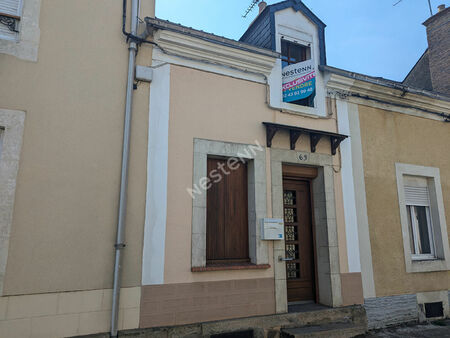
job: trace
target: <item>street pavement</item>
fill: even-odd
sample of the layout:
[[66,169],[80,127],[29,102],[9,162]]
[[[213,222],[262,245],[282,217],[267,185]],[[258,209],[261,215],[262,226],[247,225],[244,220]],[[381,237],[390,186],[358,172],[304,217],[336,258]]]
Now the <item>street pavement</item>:
[[446,319],[448,320],[444,320],[426,324],[406,325],[398,326],[370,332],[363,337],[391,338],[402,337],[420,338],[427,337],[450,338],[450,319]]

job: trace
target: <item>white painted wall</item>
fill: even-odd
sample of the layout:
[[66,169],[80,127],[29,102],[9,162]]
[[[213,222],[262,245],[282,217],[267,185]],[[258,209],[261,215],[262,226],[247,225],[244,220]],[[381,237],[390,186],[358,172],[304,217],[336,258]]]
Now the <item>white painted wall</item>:
[[146,209],[144,231],[144,235],[142,277],[142,285],[164,284],[164,278],[165,242],[167,207],[167,188],[168,154],[169,111],[170,95],[170,65],[166,64],[159,67],[155,67],[153,73],[153,81],[150,87],[149,128],[148,149]]
[[342,179],[344,206],[344,211],[346,226],[346,235],[349,272],[361,272],[363,288],[363,295],[365,299],[376,297],[376,294],[373,273],[373,269],[367,209],[363,162],[358,106],[356,104],[337,99],[337,111],[339,132],[349,136],[349,140],[340,144],[342,169],[341,174]]
[[340,147],[341,157],[341,172],[343,192],[344,210],[346,229],[347,252],[348,258],[349,272],[361,272],[360,255],[359,247],[358,228],[355,193],[353,177],[351,138],[349,120],[348,105],[347,101],[337,100],[338,129],[340,134],[349,135],[349,140],[341,143]]

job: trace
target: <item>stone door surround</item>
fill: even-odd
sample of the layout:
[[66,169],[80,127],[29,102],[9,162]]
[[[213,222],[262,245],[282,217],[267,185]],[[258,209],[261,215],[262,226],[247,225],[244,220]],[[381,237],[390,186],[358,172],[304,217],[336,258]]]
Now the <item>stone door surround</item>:
[[[319,303],[334,307],[342,305],[341,287],[338,244],[333,171],[332,155],[303,152],[293,150],[271,149],[272,206],[274,218],[283,218],[283,179],[282,164],[318,167],[318,176],[310,182],[313,194],[313,207],[316,242],[317,272],[319,293]],[[273,263],[275,274],[276,313],[282,313],[287,312],[287,294],[285,262],[279,261],[279,257],[285,257],[285,241],[274,241],[274,259]]]

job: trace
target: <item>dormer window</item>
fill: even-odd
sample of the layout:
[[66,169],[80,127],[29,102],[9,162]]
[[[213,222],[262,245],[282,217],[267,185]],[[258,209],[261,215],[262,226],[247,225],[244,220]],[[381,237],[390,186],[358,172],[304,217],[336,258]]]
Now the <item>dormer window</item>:
[[315,68],[313,63],[311,60],[311,47],[281,39],[282,70],[283,82],[283,102],[304,106],[314,107],[315,89]]
[[282,55],[282,66],[283,68],[289,65],[304,61],[311,59],[311,50],[309,46],[305,46],[282,39],[281,41]]
[[257,16],[239,41],[263,48],[270,49],[281,55],[268,79],[270,91],[269,102],[270,107],[284,112],[304,115],[327,117],[326,94],[323,75],[319,72],[319,65],[326,65],[325,34],[325,24],[307,8],[301,0],[286,0],[268,6]]

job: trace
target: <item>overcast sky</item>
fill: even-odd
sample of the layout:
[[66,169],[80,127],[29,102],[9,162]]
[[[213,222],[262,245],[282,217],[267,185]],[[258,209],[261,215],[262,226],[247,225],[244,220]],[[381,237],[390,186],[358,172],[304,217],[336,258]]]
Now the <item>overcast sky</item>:
[[[373,76],[380,76],[401,82],[414,65],[427,47],[425,27],[421,24],[430,16],[428,0],[402,0],[398,5],[392,6],[399,0],[303,0],[305,4],[327,25],[326,32],[327,61],[328,65]],[[156,17],[215,34],[238,40],[255,17],[257,13],[257,7],[244,19],[242,15],[252,0],[156,0]],[[443,4],[449,6],[450,0],[431,0],[433,13],[436,13],[438,5]],[[279,0],[265,0],[271,5]]]

